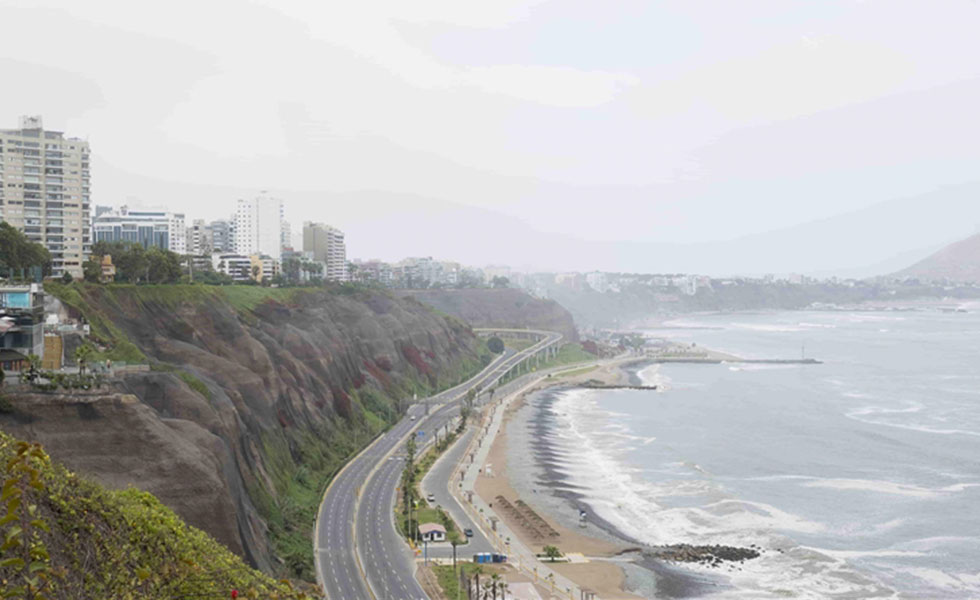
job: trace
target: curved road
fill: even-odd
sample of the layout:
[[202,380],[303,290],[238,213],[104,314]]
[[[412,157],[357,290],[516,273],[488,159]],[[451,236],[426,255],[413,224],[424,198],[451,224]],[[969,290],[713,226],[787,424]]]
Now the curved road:
[[[376,440],[341,471],[328,488],[319,510],[314,538],[315,563],[318,578],[328,598],[332,600],[391,599],[425,599],[426,595],[414,578],[414,558],[395,528],[393,512],[396,488],[403,468],[403,456],[393,456],[400,446],[415,429],[426,433],[437,429],[457,415],[459,402],[471,388],[482,389],[492,385],[525,359],[560,342],[562,336],[553,332],[523,332],[541,335],[543,339],[531,347],[518,353],[509,350],[471,380],[410,407],[406,417]],[[426,416],[426,404],[439,407]]]

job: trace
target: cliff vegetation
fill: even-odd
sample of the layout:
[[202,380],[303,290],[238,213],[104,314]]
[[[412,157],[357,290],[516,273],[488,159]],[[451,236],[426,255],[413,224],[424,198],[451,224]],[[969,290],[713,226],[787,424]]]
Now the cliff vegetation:
[[132,485],[155,495],[191,525],[203,529],[265,573],[313,581],[311,531],[323,489],[346,460],[397,419],[413,399],[456,384],[478,371],[491,357],[483,342],[460,320],[440,314],[414,300],[397,298],[384,291],[342,286],[325,289],[275,289],[247,286],[165,285],[94,285],[77,282],[70,285],[47,285],[71,313],[91,324],[91,342],[101,360],[150,363],[151,371],[128,375],[111,390],[98,393],[43,393],[11,395],[11,411],[0,415],[0,429],[24,439],[42,442],[51,454],[69,467],[117,490]]

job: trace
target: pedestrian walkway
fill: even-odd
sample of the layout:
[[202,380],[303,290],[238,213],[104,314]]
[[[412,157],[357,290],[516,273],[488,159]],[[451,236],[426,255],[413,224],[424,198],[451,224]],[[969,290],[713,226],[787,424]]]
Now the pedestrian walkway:
[[[475,457],[473,464],[466,469],[461,488],[457,485],[451,486],[454,493],[458,490],[461,496],[460,502],[480,523],[500,552],[507,554],[511,565],[534,578],[534,582],[542,582],[551,589],[553,597],[573,600],[582,597],[582,591],[574,582],[550,569],[536,558],[534,551],[523,544],[518,537],[475,491],[475,485],[480,470],[485,466],[492,442],[500,430],[507,407],[522,394],[547,378],[543,375],[533,379],[530,383],[496,403],[491,404],[487,409],[491,411],[489,420],[484,429],[478,430],[474,445],[469,446]],[[491,518],[497,521],[496,531],[493,530]],[[466,501],[471,495],[472,503]]]

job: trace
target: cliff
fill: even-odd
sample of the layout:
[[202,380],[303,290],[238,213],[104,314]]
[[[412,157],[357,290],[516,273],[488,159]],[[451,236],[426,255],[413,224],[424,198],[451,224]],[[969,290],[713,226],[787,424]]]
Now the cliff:
[[404,290],[397,293],[403,296],[412,297],[440,311],[461,319],[477,328],[486,327],[531,328],[562,333],[568,341],[578,341],[575,321],[570,313],[561,305],[554,301],[535,298],[520,290],[514,289],[460,289],[456,290]]
[[11,399],[15,412],[0,415],[0,428],[19,437],[40,442],[68,466],[114,489],[132,485],[155,495],[189,523],[204,530],[266,572],[312,580],[311,532],[322,489],[344,461],[400,416],[404,400],[455,384],[480,368],[490,357],[467,325],[414,302],[381,292],[342,287],[331,290],[273,290],[254,287],[168,286],[96,286],[78,284],[49,287],[65,305],[88,320],[105,356],[133,360],[145,356],[153,371],[125,377],[107,392],[90,396],[25,395]]
[[6,542],[0,550],[0,594],[5,598],[229,598],[234,591],[239,599],[262,599],[299,600],[310,597],[249,567],[239,558],[202,531],[187,525],[150,494],[132,488],[114,492],[81,477],[53,461],[41,448],[0,433],[0,477],[3,481],[2,519],[0,534]]
[[921,261],[905,269],[894,274],[893,277],[907,277],[919,279],[925,281],[948,281],[980,283],[980,234],[976,234],[970,237],[954,243],[942,249]]

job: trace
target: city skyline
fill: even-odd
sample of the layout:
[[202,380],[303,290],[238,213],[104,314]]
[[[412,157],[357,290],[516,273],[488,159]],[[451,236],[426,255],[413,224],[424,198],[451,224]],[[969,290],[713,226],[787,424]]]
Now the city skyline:
[[[973,232],[980,214],[945,197],[950,187],[976,185],[975,106],[980,98],[980,54],[972,27],[980,10],[975,2],[957,1],[934,7],[912,2],[889,3],[887,20],[876,2],[756,2],[714,7],[711,20],[686,3],[623,2],[596,14],[583,5],[554,2],[502,2],[471,13],[436,1],[405,8],[375,1],[336,12],[309,2],[224,4],[225,10],[199,12],[191,3],[173,2],[164,10],[120,10],[111,2],[70,3],[46,0],[30,4],[3,2],[9,30],[0,43],[0,60],[14,93],[0,99],[0,114],[43,113],[53,126],[92,140],[98,195],[116,202],[133,195],[152,205],[167,199],[175,210],[216,219],[222,203],[261,188],[294,200],[303,218],[335,224],[349,234],[352,254],[393,259],[400,251],[394,233],[401,223],[421,233],[415,255],[446,255],[440,232],[490,221],[550,240],[537,254],[525,248],[490,248],[491,237],[477,238],[459,259],[479,264],[497,260],[540,268],[610,268],[621,255],[635,260],[631,270],[693,270],[715,274],[864,270],[908,252],[923,252]],[[740,242],[918,197],[939,198],[945,214],[916,213],[893,217],[895,232],[883,241],[816,256],[805,242],[776,253],[717,251]],[[25,54],[32,31],[42,23],[64,33],[73,53],[44,48]],[[158,76],[137,86],[119,75],[129,63],[152,66]],[[304,76],[308,64],[332,74],[322,81]],[[256,49],[251,31],[264,30],[269,49]],[[220,15],[234,10],[239,19],[230,28]],[[125,58],[104,51],[120,44],[128,47]],[[390,222],[376,223],[378,214],[391,209]],[[846,243],[845,227],[829,232]]]

